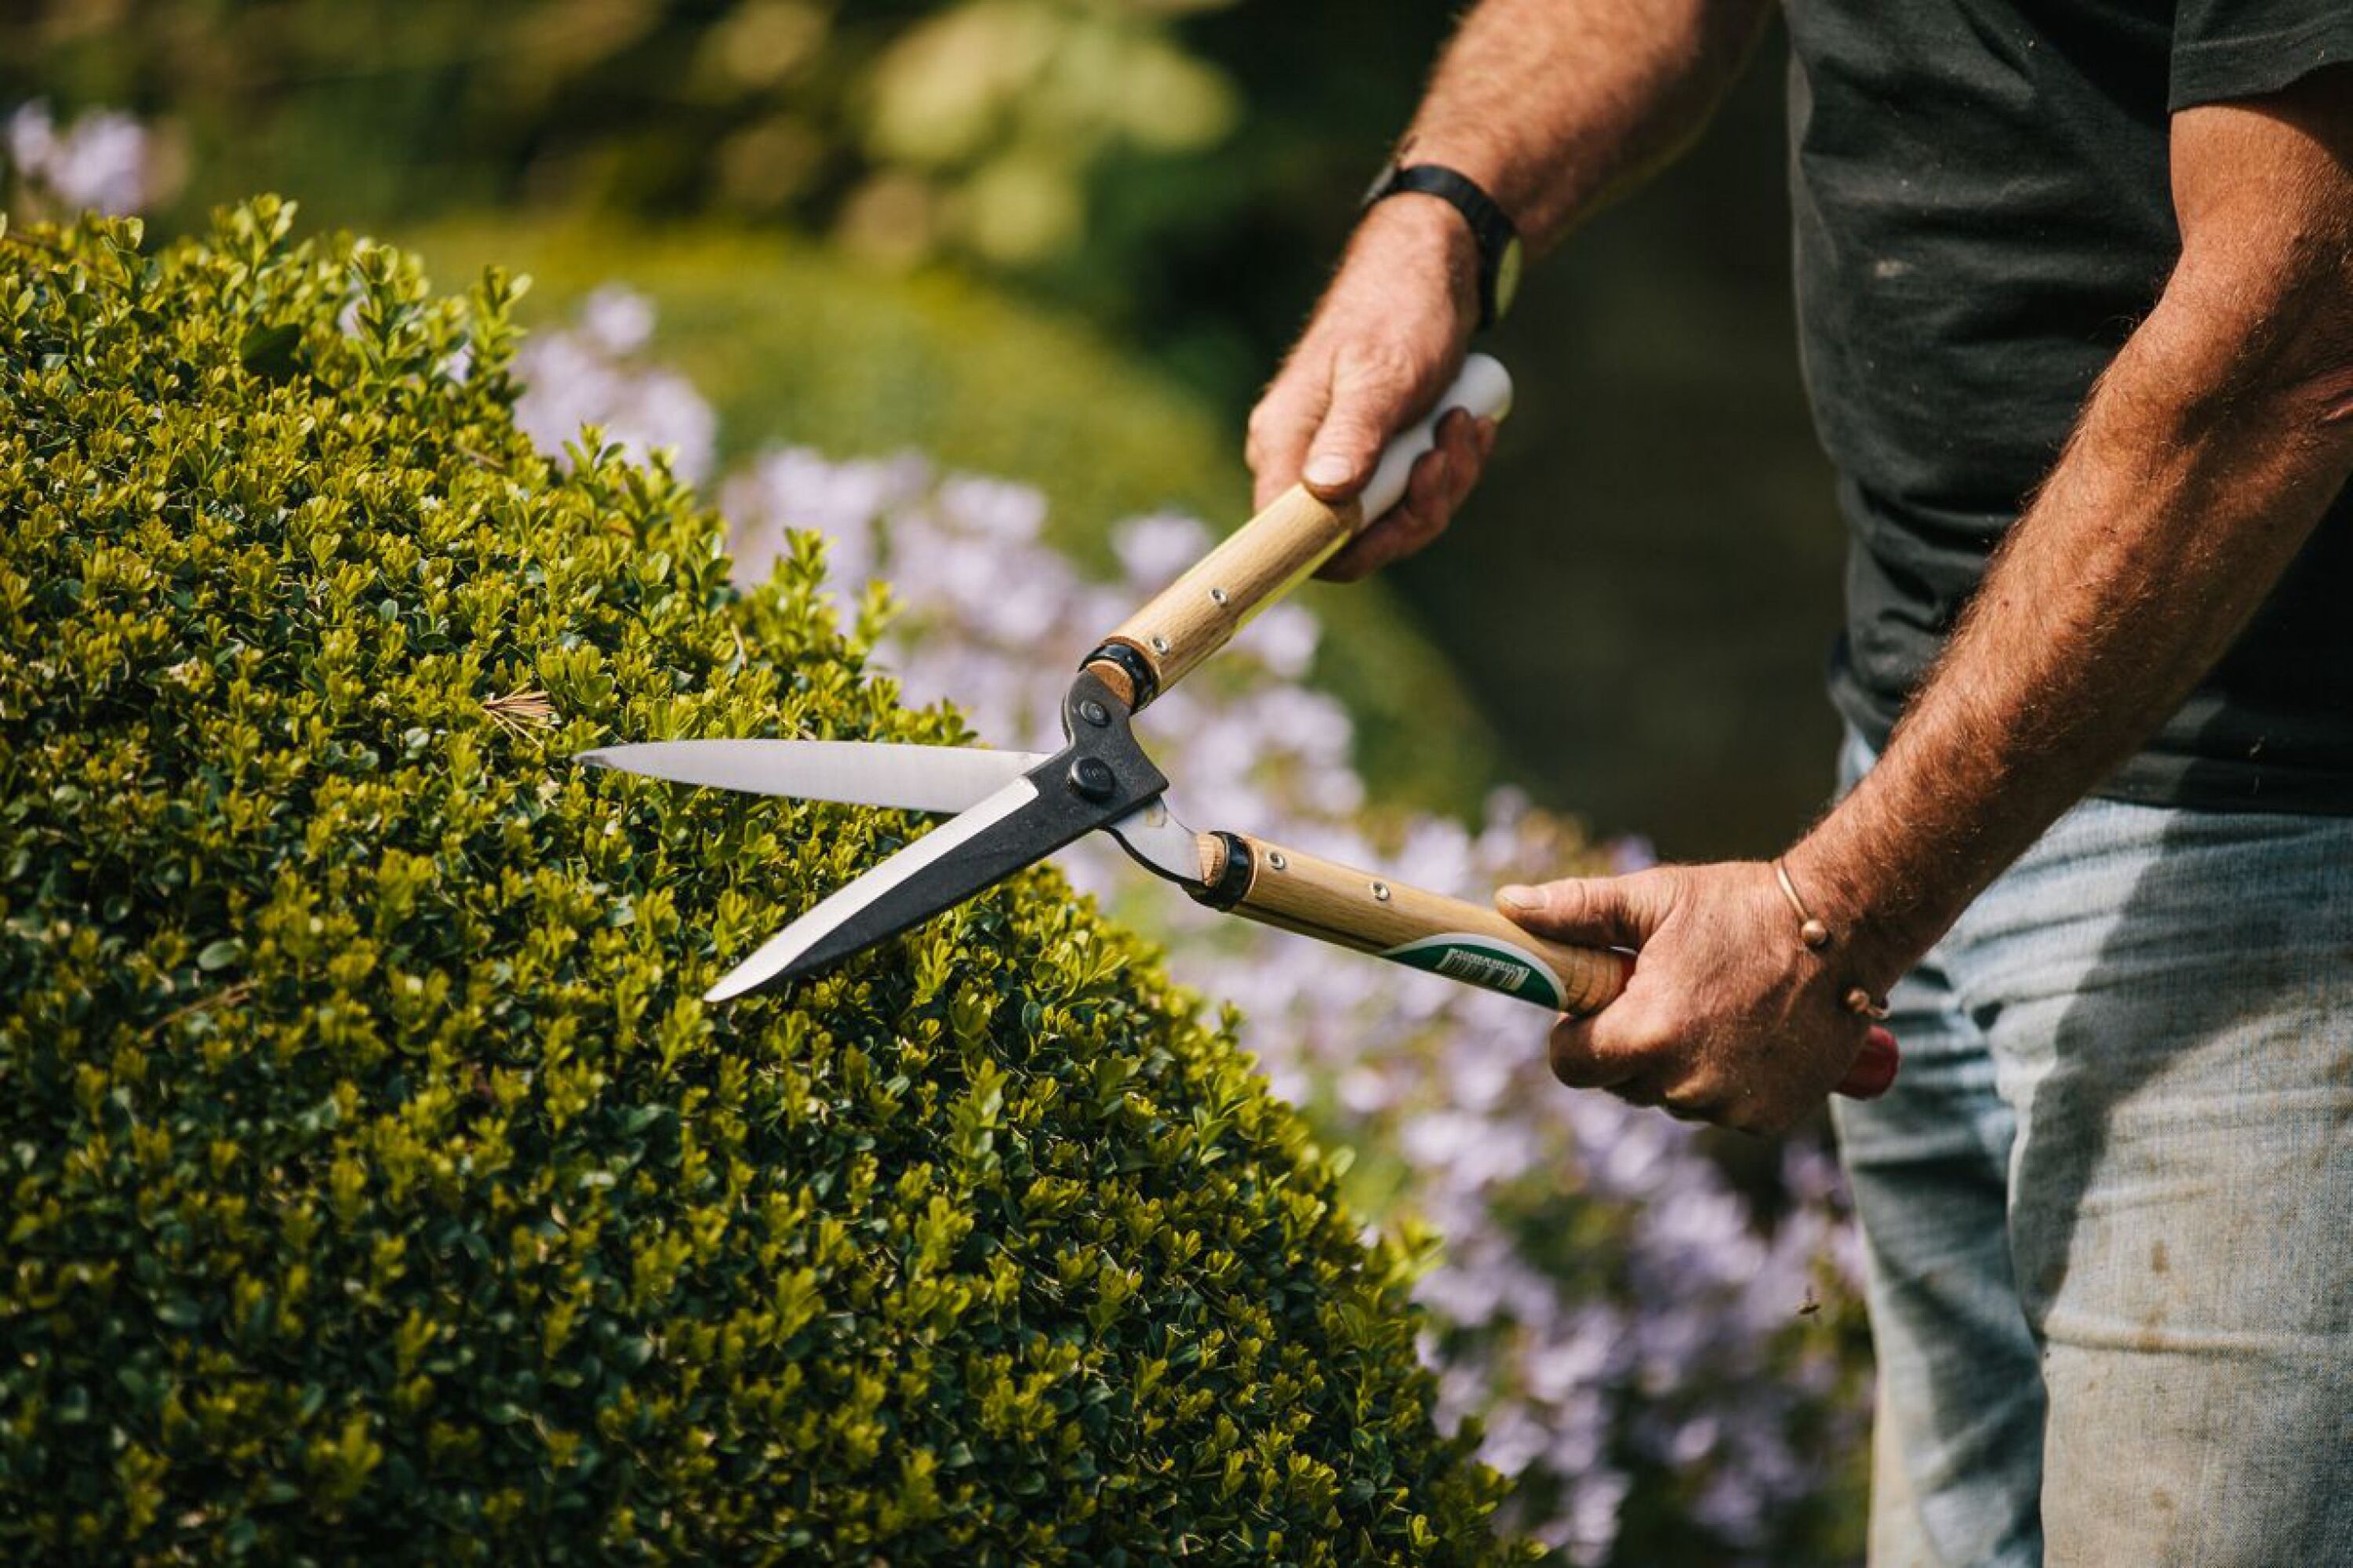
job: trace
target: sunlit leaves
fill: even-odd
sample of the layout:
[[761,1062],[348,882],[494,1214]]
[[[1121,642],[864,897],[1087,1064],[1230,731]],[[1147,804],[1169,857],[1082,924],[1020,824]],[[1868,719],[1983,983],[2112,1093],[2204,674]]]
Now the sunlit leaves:
[[1219,1031],[1198,1025],[1134,938],[1099,921],[1043,870],[792,992],[709,1009],[700,992],[778,920],[903,837],[903,818],[691,791],[568,765],[578,747],[658,731],[950,739],[960,720],[901,709],[828,605],[811,549],[739,599],[711,515],[662,468],[637,468],[592,435],[554,470],[513,429],[506,279],[442,300],[398,251],[358,241],[296,241],[280,203],[224,213],[210,242],[145,253],[131,227],[99,223],[1,247],[0,508],[0,1151],[11,1196],[0,1320],[0,1554],[13,1558],[1103,1562],[1284,1556],[1309,1563],[1496,1561],[1493,1478],[1434,1433],[1396,1256],[1360,1246],[1324,1160]]

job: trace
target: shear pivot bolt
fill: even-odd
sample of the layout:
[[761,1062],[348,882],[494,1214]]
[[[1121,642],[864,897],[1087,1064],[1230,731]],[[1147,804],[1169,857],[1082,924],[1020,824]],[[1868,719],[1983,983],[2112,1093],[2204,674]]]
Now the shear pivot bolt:
[[1098,758],[1087,757],[1079,758],[1071,764],[1068,776],[1071,787],[1079,795],[1091,800],[1104,800],[1116,791],[1117,780],[1112,768]]
[[1098,700],[1089,698],[1082,701],[1079,706],[1080,716],[1089,725],[1101,727],[1108,725],[1110,718],[1108,709]]

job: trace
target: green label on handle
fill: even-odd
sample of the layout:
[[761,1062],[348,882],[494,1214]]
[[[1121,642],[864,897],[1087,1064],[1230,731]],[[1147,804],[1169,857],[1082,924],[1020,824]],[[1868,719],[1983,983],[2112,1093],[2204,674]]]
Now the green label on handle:
[[1450,932],[1419,939],[1381,951],[1381,957],[1459,981],[1497,991],[1556,1011],[1565,1011],[1566,996],[1551,971],[1520,949],[1501,941],[1472,933]]

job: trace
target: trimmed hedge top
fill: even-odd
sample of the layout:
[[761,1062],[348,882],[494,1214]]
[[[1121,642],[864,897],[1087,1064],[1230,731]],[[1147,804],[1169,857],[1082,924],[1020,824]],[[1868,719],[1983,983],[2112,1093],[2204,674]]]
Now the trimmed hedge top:
[[1198,1025],[1140,948],[1039,869],[809,985],[713,1011],[698,993],[779,921],[917,831],[894,814],[737,799],[568,768],[569,752],[610,740],[726,733],[958,740],[955,715],[905,712],[824,606],[818,544],[803,537],[761,593],[732,593],[718,520],[670,477],[585,442],[558,472],[512,426],[510,281],[493,270],[462,301],[432,298],[411,259],[362,240],[290,240],[291,208],[264,198],[156,254],[127,222],[8,236],[0,262],[0,1149],[11,1201],[0,1292],[0,1556],[100,1553],[153,1561],[507,1560],[1471,1563],[1519,1559],[1487,1526],[1500,1483],[1432,1427],[1399,1246],[1362,1247],[1323,1159],[1221,1031]]

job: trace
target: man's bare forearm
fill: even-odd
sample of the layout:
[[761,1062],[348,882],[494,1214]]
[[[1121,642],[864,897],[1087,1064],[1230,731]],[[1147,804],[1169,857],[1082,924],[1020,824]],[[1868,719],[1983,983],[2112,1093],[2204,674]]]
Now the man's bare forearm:
[[1973,896],[2074,801],[2128,756],[2226,652],[2353,471],[2353,183],[2330,143],[2353,127],[2322,122],[2312,138],[2240,110],[2214,110],[2187,144],[2176,134],[2177,199],[2184,204],[2185,258],[2162,299],[2103,377],[2062,461],[2009,541],[1876,769],[1789,854],[1791,871],[1857,930],[1862,978],[1883,984],[1938,937]]
[[1408,136],[1412,157],[1453,165],[1482,185],[1511,213],[1530,246],[1539,249],[1680,152],[1697,134],[1755,46],[1769,10],[1764,0],[1482,0],[1444,52]]
[[[1695,137],[1756,42],[1769,0],[1483,0],[1470,12],[1442,57],[1400,151],[1412,161],[1449,164],[1480,184],[1504,207],[1531,249],[1541,249]],[[1335,504],[1365,484],[1385,439],[1426,408],[1454,374],[1480,314],[1480,255],[1470,228],[1442,199],[1410,196],[1377,203],[1359,222],[1342,263],[1301,338],[1251,416],[1246,450],[1261,505],[1298,481]],[[1440,431],[1440,449],[1419,464],[1404,502],[1323,567],[1323,576],[1354,577],[1419,548],[1437,535],[1477,473],[1494,432],[1461,428]]]

